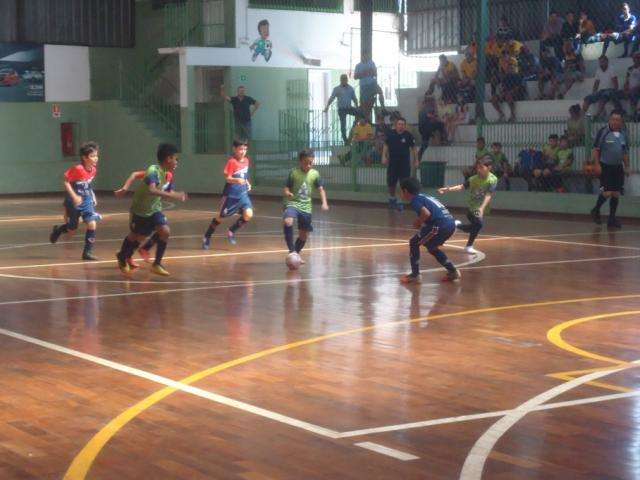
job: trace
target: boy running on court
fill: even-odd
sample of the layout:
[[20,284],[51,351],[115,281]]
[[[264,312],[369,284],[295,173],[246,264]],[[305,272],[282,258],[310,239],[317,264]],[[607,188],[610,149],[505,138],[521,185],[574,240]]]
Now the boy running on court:
[[454,219],[446,207],[437,200],[420,192],[420,182],[414,178],[405,178],[400,183],[402,197],[418,215],[414,223],[414,227],[420,230],[409,240],[410,252],[411,273],[401,278],[401,283],[420,283],[420,271],[419,267],[420,255],[420,247],[424,246],[428,251],[448,272],[442,281],[454,281],[461,278],[461,274],[440,248],[455,232],[456,227]]
[[491,155],[487,155],[477,161],[476,168],[476,174],[468,179],[465,183],[454,186],[441,188],[437,191],[440,195],[452,191],[468,190],[468,208],[467,217],[470,223],[464,225],[460,222],[456,220],[456,225],[463,231],[469,233],[468,241],[464,252],[474,255],[478,253],[473,247],[474,242],[483,226],[483,220],[485,213],[489,212],[488,206],[496,189],[497,183],[497,177],[491,173],[492,163]]
[[[304,149],[298,154],[299,166],[291,170],[284,188],[284,203],[283,226],[284,236],[289,252],[300,253],[304,247],[309,235],[313,230],[312,223],[312,201],[311,194],[313,189],[317,189],[320,195],[323,211],[329,210],[325,189],[319,172],[312,168],[315,156],[314,152],[310,149]],[[298,238],[294,241],[294,231],[293,224],[296,219],[298,224]]]
[[165,252],[170,232],[166,218],[162,212],[162,198],[184,201],[188,198],[185,192],[165,191],[161,187],[167,183],[167,173],[174,171],[178,163],[178,150],[173,144],[160,144],[157,153],[158,165],[152,165],[147,169],[142,183],[135,191],[130,211],[130,234],[124,239],[121,249],[116,255],[119,267],[122,273],[126,274],[130,272],[129,260],[140,243],[155,231],[158,235],[155,260],[151,268],[152,273],[164,276],[170,275],[161,264]]
[[239,229],[253,217],[253,207],[249,195],[251,189],[248,172],[250,163],[247,157],[248,142],[235,139],[233,143],[233,156],[229,158],[224,170],[226,182],[223,192],[218,214],[214,217],[203,237],[202,250],[209,250],[211,242],[211,237],[224,218],[232,216],[238,213],[241,217],[227,230],[227,237],[232,246],[236,244],[235,232]]
[[97,223],[102,217],[94,210],[97,203],[91,184],[97,173],[97,165],[99,158],[99,148],[96,142],[87,142],[80,147],[81,163],[67,169],[65,173],[63,182],[66,193],[64,203],[66,224],[53,226],[49,239],[51,243],[55,244],[62,233],[74,233],[78,226],[80,217],[86,225],[85,242],[82,256],[82,260],[93,261],[98,260],[93,251],[96,234]]
[[[124,198],[129,190],[132,183],[136,180],[143,180],[147,172],[144,170],[132,172],[120,189],[113,192],[117,198]],[[158,233],[154,232],[138,250],[138,252],[146,263],[151,263],[151,258],[150,251],[157,242],[159,237]],[[163,191],[168,192],[172,191],[174,189],[173,178],[173,172],[166,172],[166,182],[162,187]],[[140,267],[131,256],[128,260],[130,268],[133,269]]]

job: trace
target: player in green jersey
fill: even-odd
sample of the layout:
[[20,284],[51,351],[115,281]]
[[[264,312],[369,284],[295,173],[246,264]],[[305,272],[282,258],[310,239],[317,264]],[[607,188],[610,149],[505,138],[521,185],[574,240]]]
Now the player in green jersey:
[[121,249],[117,254],[118,267],[125,275],[130,272],[129,260],[142,241],[155,231],[158,235],[155,260],[151,268],[151,272],[164,276],[170,275],[163,267],[161,263],[170,233],[166,218],[162,212],[162,198],[184,201],[188,198],[185,192],[165,191],[162,187],[166,183],[167,173],[174,171],[178,163],[178,149],[172,144],[160,144],[157,151],[158,164],[150,166],[146,171],[143,181],[135,191],[130,211],[130,234],[124,239]]
[[[312,168],[315,155],[311,149],[305,149],[299,152],[299,166],[290,171],[284,190],[284,212],[283,219],[285,240],[290,253],[295,252],[300,253],[306,243],[309,233],[313,231],[312,222],[312,201],[311,194],[313,189],[317,189],[320,195],[322,206],[322,210],[327,211],[329,208],[323,183],[319,172]],[[294,242],[293,222],[297,219],[299,235],[298,239]]]

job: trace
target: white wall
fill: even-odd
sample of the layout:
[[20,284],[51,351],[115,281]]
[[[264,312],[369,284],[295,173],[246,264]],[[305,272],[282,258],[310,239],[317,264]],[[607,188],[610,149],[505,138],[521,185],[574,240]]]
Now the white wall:
[[89,47],[45,45],[44,50],[45,76],[45,101],[50,102],[83,101],[90,100],[90,80]]

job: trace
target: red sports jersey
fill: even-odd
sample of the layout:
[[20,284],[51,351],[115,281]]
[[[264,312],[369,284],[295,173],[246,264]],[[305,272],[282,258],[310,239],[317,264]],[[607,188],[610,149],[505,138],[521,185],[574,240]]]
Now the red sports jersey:
[[79,195],[83,196],[91,193],[91,184],[97,173],[97,168],[93,167],[89,172],[82,164],[78,164],[66,170],[64,177],[66,181],[70,182],[75,192]]
[[[140,170],[142,171],[137,171],[133,172],[134,178],[137,179],[142,179],[144,178],[146,174],[146,170]],[[172,172],[166,172],[166,183],[168,184],[172,182],[172,178],[173,174]]]
[[[224,169],[225,176],[230,176],[234,178],[239,178],[247,180],[249,176],[248,174],[250,162],[248,158],[244,157],[241,161],[233,157],[230,157]],[[235,183],[226,183],[224,188],[223,195],[234,198],[239,198],[248,193],[248,187],[246,183],[241,184]]]

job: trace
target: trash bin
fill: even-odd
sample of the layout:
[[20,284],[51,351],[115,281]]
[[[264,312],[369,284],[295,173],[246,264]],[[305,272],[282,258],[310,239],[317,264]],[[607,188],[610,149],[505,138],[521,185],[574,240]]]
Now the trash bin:
[[425,161],[420,164],[421,183],[424,188],[439,188],[444,186],[446,162],[440,161]]

